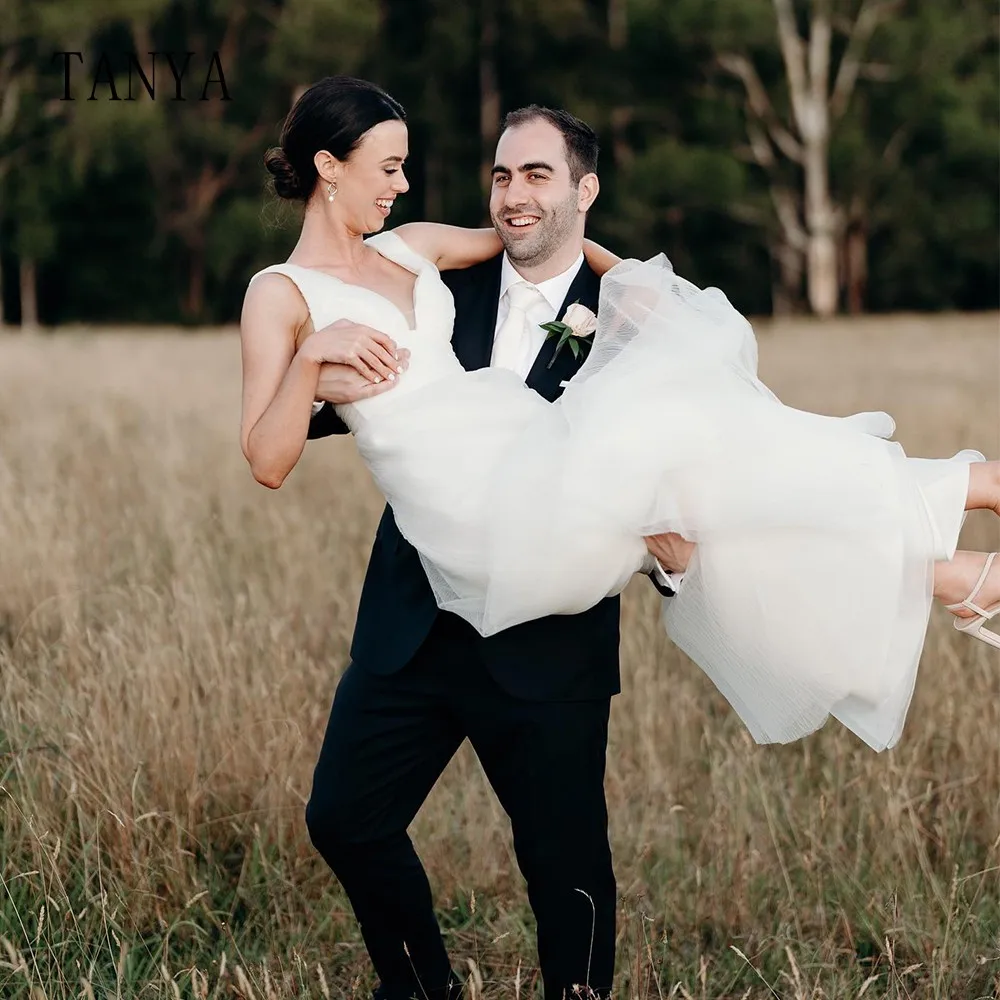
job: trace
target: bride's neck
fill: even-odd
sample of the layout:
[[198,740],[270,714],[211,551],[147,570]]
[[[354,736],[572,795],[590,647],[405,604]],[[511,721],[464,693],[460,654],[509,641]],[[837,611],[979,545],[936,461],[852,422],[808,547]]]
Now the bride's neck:
[[348,269],[358,267],[366,255],[363,240],[363,234],[354,232],[347,226],[324,211],[323,207],[307,206],[298,240],[289,258],[291,262],[309,266],[341,267]]

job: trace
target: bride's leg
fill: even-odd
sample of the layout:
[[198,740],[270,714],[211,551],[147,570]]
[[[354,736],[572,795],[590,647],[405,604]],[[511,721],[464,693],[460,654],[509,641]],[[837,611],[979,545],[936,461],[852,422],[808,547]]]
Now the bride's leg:
[[[988,553],[964,551],[957,551],[952,560],[935,562],[934,585],[934,596],[945,605],[958,604],[968,597],[981,573]],[[996,559],[975,602],[981,607],[988,608],[1000,601],[1000,559]],[[973,613],[964,607],[951,612],[959,617],[971,617]]]
[[990,509],[1000,515],[1000,461],[972,462],[969,467],[969,486],[965,510],[982,509]]

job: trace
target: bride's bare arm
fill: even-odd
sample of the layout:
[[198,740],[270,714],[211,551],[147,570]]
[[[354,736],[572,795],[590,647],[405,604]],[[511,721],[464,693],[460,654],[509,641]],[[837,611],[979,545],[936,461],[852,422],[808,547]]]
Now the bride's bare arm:
[[309,313],[298,291],[286,278],[277,275],[264,275],[251,284],[246,294],[241,319],[241,340],[243,371],[241,446],[256,481],[275,490],[280,487],[301,456],[309,431],[313,405],[324,364],[347,365],[358,372],[359,387],[339,402],[354,402],[385,390],[392,386],[398,366],[396,344],[383,333],[353,324],[333,324],[306,337],[301,347],[296,349],[297,337],[309,324]]
[[[493,228],[471,229],[427,222],[405,223],[393,231],[409,245],[411,249],[433,262],[441,270],[465,268],[492,258],[502,251],[503,244]],[[621,261],[620,257],[591,240],[586,238],[583,245],[585,258],[597,275],[601,276]]]
[[299,459],[305,444],[320,368],[295,348],[297,334],[309,319],[305,304],[287,280],[278,275],[264,275],[252,283],[246,293],[241,318],[241,344],[243,375],[241,429],[241,445],[255,480],[273,489],[278,488]]
[[416,252],[431,261],[441,270],[465,268],[492,258],[502,251],[503,245],[493,228],[471,229],[430,222],[405,223],[393,230],[399,236]]
[[590,239],[585,239],[583,247],[585,259],[593,271],[600,277],[613,267],[620,263],[622,259]]

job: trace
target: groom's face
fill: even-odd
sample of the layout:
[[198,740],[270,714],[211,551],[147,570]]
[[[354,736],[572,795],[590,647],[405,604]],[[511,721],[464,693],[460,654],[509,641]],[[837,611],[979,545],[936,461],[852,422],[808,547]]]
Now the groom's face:
[[493,169],[490,202],[491,219],[513,263],[540,265],[573,239],[582,239],[586,209],[581,210],[579,185],[572,182],[566,156],[565,140],[559,130],[545,120],[540,119],[505,131],[500,137]]

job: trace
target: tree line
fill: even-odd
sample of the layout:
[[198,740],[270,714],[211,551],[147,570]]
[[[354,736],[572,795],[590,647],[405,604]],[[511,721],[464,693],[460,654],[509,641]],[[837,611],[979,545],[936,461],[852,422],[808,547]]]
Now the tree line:
[[745,313],[773,313],[997,308],[998,283],[1000,31],[995,3],[978,0],[414,0],[5,0],[0,27],[0,299],[3,321],[26,326],[74,321],[209,323],[235,320],[249,275],[286,255],[296,236],[297,213],[268,194],[262,160],[296,94],[320,76],[349,72],[378,82],[406,106],[410,127],[409,193],[393,215],[397,222],[421,218],[467,225],[483,225],[492,154],[505,111],[532,102],[567,108],[592,124],[601,138],[601,194],[590,221],[590,234],[622,255],[646,257],[662,251],[693,282],[720,286]]

